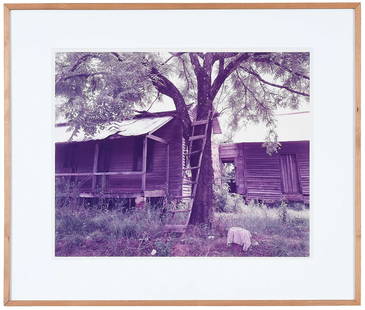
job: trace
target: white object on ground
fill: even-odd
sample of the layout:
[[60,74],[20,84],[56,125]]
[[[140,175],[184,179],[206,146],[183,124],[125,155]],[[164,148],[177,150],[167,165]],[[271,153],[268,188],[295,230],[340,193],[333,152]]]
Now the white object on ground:
[[143,208],[145,205],[145,197],[139,196],[135,198],[135,206],[138,208]]
[[239,227],[231,227],[228,232],[227,237],[227,245],[229,245],[233,243],[243,246],[243,251],[247,251],[251,245],[251,233],[247,230],[243,228]]

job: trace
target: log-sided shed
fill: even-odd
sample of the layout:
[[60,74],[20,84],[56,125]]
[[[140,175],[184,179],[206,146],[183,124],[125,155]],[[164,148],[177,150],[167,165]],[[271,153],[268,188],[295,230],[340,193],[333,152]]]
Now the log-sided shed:
[[229,170],[226,180],[230,186],[231,191],[235,192],[244,196],[247,201],[253,200],[273,203],[284,199],[290,201],[297,201],[309,203],[310,193],[310,113],[306,112],[291,113],[283,114],[277,116],[278,122],[277,131],[281,147],[278,152],[270,155],[266,153],[266,149],[263,145],[264,139],[266,135],[266,128],[261,124],[251,125],[240,132],[238,136],[236,134],[236,143],[221,144],[219,147],[219,154],[222,167],[222,171]]

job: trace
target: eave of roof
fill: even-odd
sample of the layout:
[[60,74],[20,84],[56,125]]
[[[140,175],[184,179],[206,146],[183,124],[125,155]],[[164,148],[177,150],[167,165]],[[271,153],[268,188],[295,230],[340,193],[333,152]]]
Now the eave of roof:
[[128,136],[137,136],[146,134],[151,133],[157,130],[172,120],[174,116],[162,116],[160,117],[152,117],[136,118],[119,122],[113,122],[113,124],[98,129],[96,133],[92,136],[87,136],[83,130],[79,130],[78,134],[73,134],[72,128],[66,124],[62,126],[56,126],[55,131],[55,143],[78,142],[96,140],[102,140],[107,138],[113,135]]

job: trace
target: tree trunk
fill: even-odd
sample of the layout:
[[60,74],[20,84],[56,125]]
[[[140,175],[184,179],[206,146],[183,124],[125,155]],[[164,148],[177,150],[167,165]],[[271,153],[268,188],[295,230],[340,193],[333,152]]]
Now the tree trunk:
[[[212,211],[213,199],[213,173],[212,160],[211,139],[212,125],[209,120],[205,146],[203,152],[198,183],[191,214],[189,221],[189,224],[209,224],[210,220],[210,215]],[[206,119],[208,118],[209,112],[213,112],[213,101],[214,97],[211,96],[211,77],[213,62],[212,54],[207,53],[204,57],[203,64],[201,64],[196,54],[190,53],[190,57],[197,80],[197,99],[198,104],[197,109],[197,120]],[[199,155],[197,152],[196,156],[190,159],[190,166],[197,166]],[[198,126],[201,128],[194,128],[194,135],[199,135],[204,134],[204,126]],[[202,140],[197,140],[195,149],[202,148]],[[193,170],[193,180],[196,180],[197,170]],[[191,149],[194,150],[194,143]]]

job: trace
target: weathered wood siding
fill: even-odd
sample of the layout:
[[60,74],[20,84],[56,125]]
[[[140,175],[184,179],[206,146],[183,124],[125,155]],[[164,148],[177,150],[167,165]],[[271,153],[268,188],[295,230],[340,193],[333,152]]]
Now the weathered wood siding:
[[[281,142],[282,146],[279,152],[271,155],[266,154],[266,149],[262,147],[262,143],[245,143],[221,145],[220,150],[220,156],[221,160],[233,158],[236,166],[236,176],[237,192],[244,195],[247,200],[261,200],[271,202],[280,200],[284,198],[295,201],[297,200],[309,202],[309,141],[299,141],[297,142]],[[284,188],[297,188],[293,185],[292,187],[282,185],[285,180],[285,172],[283,175],[283,155],[290,155],[293,161],[286,169],[296,169],[291,173],[291,177],[297,175],[298,179],[297,193],[285,193]]]
[[[56,173],[85,173],[90,172],[90,167],[92,167],[94,158],[95,142],[91,141],[92,142],[78,143],[64,143],[56,145],[55,155],[56,159],[55,164]],[[78,177],[73,177],[63,178],[63,182],[66,182],[62,185],[68,190],[72,190],[76,192],[76,187],[79,192],[84,191],[88,191],[92,186],[92,178],[85,176]]]
[[56,172],[88,172],[93,165],[95,142],[91,141],[92,142],[76,143],[67,143],[57,144],[56,149]]
[[[191,176],[189,176],[188,171],[183,171],[182,174],[182,183],[181,196],[190,196],[192,193],[192,187],[190,184],[186,184],[191,180]],[[187,157],[188,149],[188,143],[182,137],[182,168],[186,168],[188,165],[188,155]],[[177,188],[175,193],[180,193],[179,188]],[[178,182],[175,184],[178,185]]]
[[[182,129],[177,120],[173,120],[155,132],[154,135],[158,136],[168,141],[169,145],[169,196],[180,196],[182,192],[182,170],[183,160]],[[163,177],[165,181],[167,162],[167,158],[165,149],[165,145],[156,142],[156,146],[158,144],[160,148],[159,152],[155,153],[154,159],[157,167],[153,171],[153,176],[161,181]],[[154,188],[158,184],[162,184],[156,182],[153,186]],[[152,175],[148,176],[148,178],[151,179]],[[149,184],[150,180],[146,183]]]
[[[99,142],[99,155],[97,172],[111,172],[130,171],[134,171],[134,148],[136,147],[137,139],[141,139],[138,137],[120,137],[113,139],[109,139]],[[107,176],[105,181],[105,192],[109,193],[120,192],[135,192],[141,189],[141,175],[130,175],[126,176],[116,175],[114,176]],[[97,183],[101,188],[102,177],[98,177],[98,182]]]

